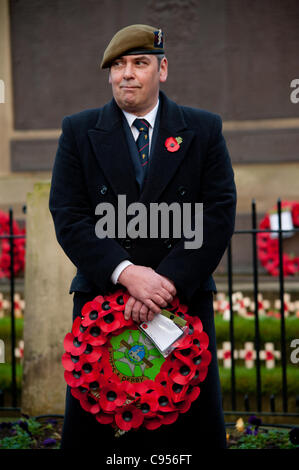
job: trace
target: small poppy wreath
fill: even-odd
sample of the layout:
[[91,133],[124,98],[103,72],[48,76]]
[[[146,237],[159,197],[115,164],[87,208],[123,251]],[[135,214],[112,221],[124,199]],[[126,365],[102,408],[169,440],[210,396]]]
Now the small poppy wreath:
[[180,137],[175,137],[177,138],[171,137],[170,137],[165,140],[165,145],[166,149],[170,152],[175,152],[180,149],[180,145],[182,142],[182,138]]
[[[11,256],[10,253],[10,243],[9,238],[0,238],[0,278],[9,278],[11,274],[10,271]],[[13,266],[14,274],[16,275],[20,272],[24,270],[25,260],[25,238],[13,238],[13,255],[14,261]],[[0,211],[0,235],[2,236],[9,235],[10,231],[9,220],[9,215],[4,212]],[[13,221],[13,225],[12,230],[13,235],[22,235],[25,233],[25,229],[21,230],[18,225],[16,221]]]
[[73,396],[80,401],[81,407],[88,412],[92,413],[100,423],[112,425],[117,437],[125,432],[142,427],[153,430],[176,421],[179,415],[188,411],[192,403],[200,394],[200,383],[205,380],[212,355],[208,349],[209,339],[199,318],[187,315],[187,306],[180,304],[177,296],[166,309],[187,321],[187,333],[177,343],[176,347],[168,357],[164,358],[155,347],[139,329],[133,319],[125,320],[123,313],[129,295],[121,289],[110,295],[104,296],[99,295],[84,305],[81,311],[82,315],[74,320],[71,332],[67,333],[64,339],[65,352],[62,357],[62,363],[65,370],[64,376]]
[[[279,243],[278,238],[271,238],[271,233],[258,233],[257,238],[258,256],[264,268],[273,276],[279,276]],[[296,274],[299,270],[299,256],[293,256],[289,254],[283,253],[283,272],[284,276]],[[281,206],[282,210],[290,210],[294,227],[299,227],[299,202],[293,201],[282,201]],[[260,223],[259,228],[267,230],[271,228],[270,223],[270,213],[277,210],[276,205],[273,210],[267,213]]]

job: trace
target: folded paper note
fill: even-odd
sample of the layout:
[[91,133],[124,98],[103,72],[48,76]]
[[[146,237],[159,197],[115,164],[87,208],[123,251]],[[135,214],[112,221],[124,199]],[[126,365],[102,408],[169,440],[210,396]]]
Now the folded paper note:
[[[162,310],[162,314],[156,314],[153,320],[141,323],[139,327],[144,333],[153,343],[165,358],[171,351],[171,346],[180,338],[184,335],[184,331],[169,317],[170,312]],[[186,323],[183,319],[182,323]]]

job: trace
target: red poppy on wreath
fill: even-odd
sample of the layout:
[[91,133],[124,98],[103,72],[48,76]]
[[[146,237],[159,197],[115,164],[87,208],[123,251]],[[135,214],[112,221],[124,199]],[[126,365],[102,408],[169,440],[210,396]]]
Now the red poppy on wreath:
[[182,140],[180,137],[174,138],[175,137],[170,137],[165,140],[165,144],[166,148],[169,152],[175,152],[178,150],[179,150]]
[[[279,241],[278,236],[274,239],[271,232],[263,232],[257,234],[257,246],[259,259],[263,267],[273,276],[278,276],[280,271],[279,268]],[[291,223],[295,227],[299,227],[299,202],[293,201],[282,201],[281,205],[282,211],[282,223],[283,221],[283,213],[287,213],[288,218]],[[296,274],[299,270],[299,256],[283,253],[282,258],[282,268],[284,276]],[[260,223],[259,229],[271,230],[271,222],[270,217],[277,213],[277,206],[276,206],[268,213],[267,213]]]
[[64,376],[65,380],[70,387],[74,387],[76,388],[84,384],[85,380],[85,379],[81,371],[77,371],[75,370],[71,371],[65,370],[64,372]]
[[141,396],[139,403],[140,409],[144,415],[145,419],[156,416],[156,412],[158,411],[159,407],[158,398],[159,400],[159,393],[155,390],[150,393],[144,394],[146,395]]
[[83,375],[84,379],[84,383],[87,384],[97,381],[100,371],[102,368],[99,362],[89,363],[86,359],[85,361],[82,365],[81,372]]
[[110,332],[112,327],[114,330],[118,329],[122,326],[123,318],[123,313],[118,311],[114,311],[113,313],[108,313],[99,319],[98,324],[104,334]]
[[92,414],[96,414],[100,412],[100,406],[96,398],[93,397],[87,393],[83,393],[81,392],[79,396],[75,397],[79,399],[81,407],[86,411],[92,413]]
[[144,419],[144,416],[141,410],[131,405],[128,405],[116,411],[115,417],[115,421],[119,429],[126,431],[130,430],[132,428],[139,428],[142,423]]
[[96,415],[97,422],[98,421],[102,424],[109,424],[113,423],[114,419],[114,415],[105,413],[101,411]]
[[130,296],[129,297],[128,293],[120,291],[117,291],[117,292],[111,295],[110,297],[109,304],[112,310],[121,311],[125,310],[124,309],[124,306],[128,300]]
[[188,383],[194,377],[196,370],[196,368],[192,361],[188,361],[188,363],[184,363],[179,360],[175,360],[173,364],[173,368],[169,375],[170,378],[175,382],[179,384],[184,385]]
[[84,352],[86,348],[87,344],[87,343],[83,341],[79,341],[77,337],[75,337],[72,333],[68,333],[65,338],[64,341],[64,347],[65,351],[73,355],[74,356],[78,356]]
[[149,419],[144,421],[144,427],[150,430],[154,430],[158,428],[163,424],[165,425],[174,423],[177,419],[179,415],[179,411],[175,411],[165,414],[159,413],[156,418]]
[[84,332],[88,329],[87,328],[82,325],[82,321],[80,317],[79,316],[75,318],[75,319],[72,326],[72,334],[76,337],[77,337],[79,341],[83,341],[82,340],[84,336]]
[[111,383],[107,383],[101,390],[99,401],[101,407],[105,412],[109,412],[113,411],[118,407],[124,404],[126,400],[126,393],[122,388],[121,384]]
[[[193,387],[190,383],[187,387],[187,392],[185,395],[184,399],[175,403],[175,406],[180,413],[186,413],[190,408],[193,401],[199,396],[200,392],[200,388],[198,387]],[[190,391],[188,394],[188,389],[190,389]]]
[[[62,359],[62,363],[65,369],[65,370],[69,371],[76,370],[81,370],[83,365],[88,361],[93,362],[97,361],[101,357],[102,353],[99,349],[98,347],[97,350],[90,353],[91,355],[93,354],[92,358],[85,359],[87,357],[83,355],[75,356],[67,352],[63,354]],[[85,353],[91,347],[88,344],[86,350],[85,348]]]
[[82,319],[82,325],[84,326],[88,326],[95,322],[95,321],[103,315],[105,315],[106,311],[102,309],[102,305],[104,301],[103,297],[99,296],[92,301],[86,303],[83,307],[81,311]]
[[93,414],[99,423],[112,425],[118,435],[125,431],[142,426],[148,429],[156,429],[161,426],[173,423],[180,414],[188,411],[192,403],[200,394],[199,384],[205,379],[212,354],[207,349],[209,340],[198,317],[190,317],[187,313],[187,307],[180,304],[177,298],[166,308],[176,316],[183,318],[186,322],[183,338],[174,344],[175,348],[167,358],[163,357],[155,347],[138,328],[133,320],[126,321],[123,315],[126,303],[129,297],[123,290],[119,290],[108,296],[98,296],[83,306],[82,315],[74,320],[72,332],[67,334],[64,341],[65,352],[61,359],[65,370],[64,376],[73,396],[77,399],[84,410]]
[[90,325],[85,333],[85,341],[93,346],[100,346],[106,343],[107,342],[107,338],[103,332],[102,331],[97,321],[95,324]]
[[[21,230],[19,226],[16,221],[13,221],[12,234],[21,237],[19,238],[13,238],[13,271],[15,275],[24,270],[25,262],[25,229]],[[10,279],[11,273],[11,247],[10,242],[8,238],[0,238],[0,278],[6,277]],[[4,236],[10,234],[10,220],[9,215],[4,212],[0,211],[0,236]],[[24,235],[24,238],[21,236]]]

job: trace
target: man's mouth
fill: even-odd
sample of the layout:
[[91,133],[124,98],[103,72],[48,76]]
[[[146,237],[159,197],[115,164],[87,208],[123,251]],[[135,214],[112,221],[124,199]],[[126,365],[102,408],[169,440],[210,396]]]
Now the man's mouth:
[[130,90],[139,88],[141,87],[135,86],[128,86],[124,85],[119,87],[122,89],[125,89]]

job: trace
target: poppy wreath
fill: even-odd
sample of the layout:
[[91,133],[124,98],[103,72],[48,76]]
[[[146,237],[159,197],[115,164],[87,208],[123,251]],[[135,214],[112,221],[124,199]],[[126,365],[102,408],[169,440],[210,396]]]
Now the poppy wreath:
[[65,381],[71,388],[72,395],[79,400],[82,408],[93,414],[100,423],[112,425],[117,437],[125,432],[143,427],[153,430],[176,421],[179,415],[188,411],[192,403],[200,395],[200,383],[205,380],[212,355],[208,349],[209,339],[199,318],[187,315],[187,306],[181,304],[176,296],[166,310],[185,319],[187,328],[183,337],[175,343],[175,348],[167,358],[163,357],[153,344],[138,328],[133,319],[125,320],[123,312],[129,296],[127,292],[121,289],[110,295],[104,296],[99,295],[84,305],[79,316],[74,320],[71,332],[67,333],[64,339],[65,352],[62,357]]
[[[9,278],[11,274],[10,271],[11,256],[10,253],[10,243],[9,238],[0,238],[0,279],[5,277]],[[15,275],[24,270],[25,260],[25,238],[14,238],[13,241],[13,269]],[[4,212],[0,211],[0,235],[3,236],[10,234],[9,215]],[[13,235],[21,235],[25,234],[25,229],[21,230],[17,222],[13,221],[13,225],[12,229]]]
[[[261,263],[266,270],[273,276],[279,276],[279,243],[278,238],[271,238],[271,233],[258,233],[257,238],[258,256]],[[284,276],[296,274],[299,270],[299,256],[294,256],[289,254],[283,253],[282,260],[283,258],[283,272]],[[299,202],[293,201],[282,201],[281,206],[282,210],[290,210],[294,227],[299,227]],[[268,212],[260,223],[259,228],[262,229],[270,229],[270,212]],[[274,208],[276,211],[276,206]]]

